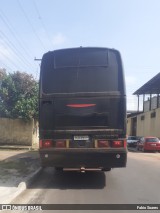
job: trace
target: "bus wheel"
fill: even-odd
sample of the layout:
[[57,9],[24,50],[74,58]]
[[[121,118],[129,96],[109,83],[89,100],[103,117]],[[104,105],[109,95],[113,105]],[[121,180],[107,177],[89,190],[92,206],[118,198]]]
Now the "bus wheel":
[[63,168],[61,167],[55,167],[55,169],[58,173],[59,172],[63,171]]

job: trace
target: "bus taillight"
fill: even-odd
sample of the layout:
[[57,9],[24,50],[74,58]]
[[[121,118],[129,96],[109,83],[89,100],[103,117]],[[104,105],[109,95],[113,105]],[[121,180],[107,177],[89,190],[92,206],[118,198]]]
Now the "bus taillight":
[[123,141],[117,140],[113,141],[112,142],[112,147],[117,148],[123,147],[124,145],[123,146]]
[[104,148],[109,147],[109,144],[107,140],[98,140],[98,146],[99,148],[103,148],[104,146]]
[[52,142],[53,141],[48,139],[46,140],[40,140],[40,148],[49,148],[53,146]]
[[56,141],[55,146],[57,148],[65,148],[66,146],[66,141],[64,140],[65,141],[62,140],[58,140],[60,141]]

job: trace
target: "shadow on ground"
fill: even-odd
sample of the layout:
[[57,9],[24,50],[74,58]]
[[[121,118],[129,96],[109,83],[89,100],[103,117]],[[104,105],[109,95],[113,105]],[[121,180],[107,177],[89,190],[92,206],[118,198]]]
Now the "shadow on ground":
[[[38,152],[33,151],[25,152],[19,154],[19,152],[7,151],[1,151],[0,164],[0,187],[18,187],[19,183],[24,182],[25,182],[25,178],[26,180],[28,176],[40,167]],[[6,157],[10,155],[12,156],[10,157]],[[13,156],[13,153],[17,153],[15,154]]]
[[105,173],[103,172],[87,172],[83,173],[77,172],[58,172],[53,169],[55,168],[45,168],[38,178],[36,182],[30,186],[28,187],[30,188],[53,189],[59,189],[63,190],[68,189],[100,189],[104,188],[106,184],[105,179]]

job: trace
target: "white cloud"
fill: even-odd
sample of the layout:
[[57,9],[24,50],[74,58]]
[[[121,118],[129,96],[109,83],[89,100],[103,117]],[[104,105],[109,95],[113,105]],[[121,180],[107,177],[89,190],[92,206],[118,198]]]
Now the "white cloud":
[[53,36],[52,42],[54,46],[57,46],[65,43],[67,39],[66,38],[63,34],[59,32],[58,34],[57,32],[57,34]]

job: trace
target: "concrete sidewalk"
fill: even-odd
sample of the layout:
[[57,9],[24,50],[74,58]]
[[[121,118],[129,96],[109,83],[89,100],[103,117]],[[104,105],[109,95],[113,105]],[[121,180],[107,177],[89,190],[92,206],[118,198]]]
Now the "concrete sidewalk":
[[38,151],[29,151],[22,149],[16,150],[12,148],[3,149],[0,148],[0,203],[3,204],[8,204],[14,199],[31,184],[31,183],[41,171],[40,163],[39,159],[39,155]]

